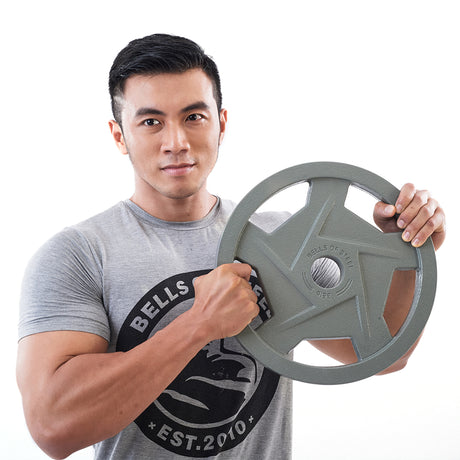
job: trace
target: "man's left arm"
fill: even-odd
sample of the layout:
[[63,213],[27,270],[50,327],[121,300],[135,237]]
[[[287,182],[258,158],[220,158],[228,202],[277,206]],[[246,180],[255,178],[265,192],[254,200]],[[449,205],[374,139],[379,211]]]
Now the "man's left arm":
[[[374,221],[383,232],[393,232],[402,231],[402,237],[404,241],[409,242],[415,247],[420,247],[431,237],[435,250],[439,249],[445,239],[446,231],[446,222],[444,212],[437,202],[427,190],[417,190],[413,184],[408,183],[403,186],[394,206],[379,201],[374,208]],[[413,300],[415,281],[415,273],[411,271],[396,271],[392,281],[385,310],[385,318],[391,334],[395,335],[404,322]],[[327,341],[313,341],[312,344],[323,352],[343,363],[348,364],[356,361],[356,356],[351,343],[340,341],[331,340]],[[408,352],[399,360],[387,369],[380,373],[384,374],[403,369],[419,340],[418,339]]]

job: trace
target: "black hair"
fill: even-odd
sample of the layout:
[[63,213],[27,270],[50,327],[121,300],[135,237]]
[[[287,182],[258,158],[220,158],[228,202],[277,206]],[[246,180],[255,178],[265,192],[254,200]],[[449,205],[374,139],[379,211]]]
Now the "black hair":
[[163,73],[180,73],[197,68],[202,69],[212,81],[217,108],[219,113],[222,105],[222,98],[220,78],[216,64],[197,43],[183,37],[165,34],[155,34],[133,40],[116,56],[109,73],[109,90],[113,115],[116,121],[121,125],[121,108],[120,99],[123,95],[125,82],[132,75],[157,75]]

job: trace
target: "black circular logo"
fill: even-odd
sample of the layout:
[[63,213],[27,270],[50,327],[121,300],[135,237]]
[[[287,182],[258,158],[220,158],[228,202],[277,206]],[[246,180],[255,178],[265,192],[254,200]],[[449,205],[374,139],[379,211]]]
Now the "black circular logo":
[[[168,387],[135,421],[146,437],[171,452],[192,457],[209,457],[234,447],[243,441],[257,424],[270,403],[278,385],[280,376],[263,367],[242,349],[234,337],[211,342],[199,352]],[[211,270],[203,270],[175,275],[158,284],[143,296],[129,314],[120,330],[116,351],[126,351],[145,341],[154,333],[191,306],[194,298],[193,280]],[[254,291],[257,295],[260,308],[260,322],[270,318],[270,312],[264,295],[254,276],[250,281]]]

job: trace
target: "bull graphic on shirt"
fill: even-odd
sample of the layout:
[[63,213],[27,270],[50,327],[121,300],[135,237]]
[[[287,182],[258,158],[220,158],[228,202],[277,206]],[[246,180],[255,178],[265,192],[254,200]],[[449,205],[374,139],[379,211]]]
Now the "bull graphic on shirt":
[[258,382],[258,375],[257,362],[249,355],[227,348],[225,339],[210,343],[198,353],[189,364],[168,387],[158,399],[157,403],[172,414],[185,414],[181,417],[192,423],[212,423],[230,418],[236,415],[244,402],[251,397]]

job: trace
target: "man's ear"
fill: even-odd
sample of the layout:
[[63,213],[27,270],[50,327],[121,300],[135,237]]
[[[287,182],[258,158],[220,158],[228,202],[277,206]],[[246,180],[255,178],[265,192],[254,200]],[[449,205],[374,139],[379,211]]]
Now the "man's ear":
[[226,128],[227,120],[227,115],[228,113],[226,109],[221,109],[220,114],[220,120],[219,118],[220,124],[220,128],[219,143],[219,147],[222,143],[224,138]]
[[112,136],[114,139],[116,145],[119,150],[123,155],[127,155],[128,151],[126,145],[121,127],[118,122],[114,120],[110,120],[109,122],[109,126]]

